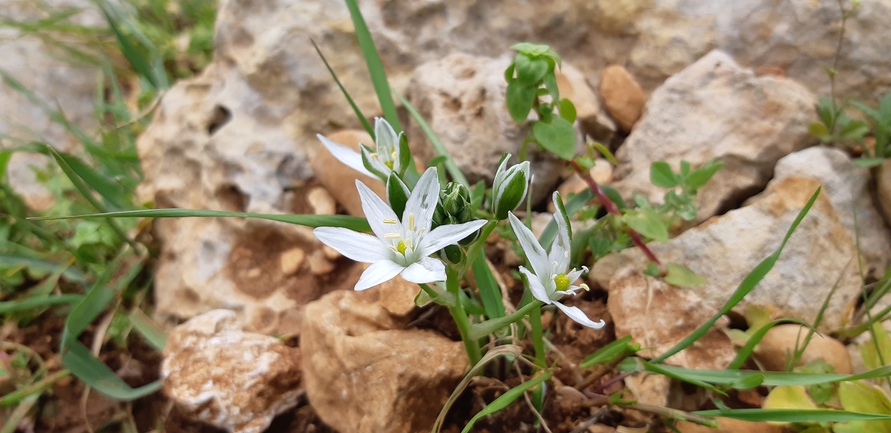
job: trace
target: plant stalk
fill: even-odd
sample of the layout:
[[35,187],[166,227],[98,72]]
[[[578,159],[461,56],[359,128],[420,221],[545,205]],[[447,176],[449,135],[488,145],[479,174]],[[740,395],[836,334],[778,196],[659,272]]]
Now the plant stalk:
[[463,341],[471,366],[476,365],[482,357],[479,345],[476,339],[470,338],[470,332],[472,326],[460,300],[459,291],[460,292],[458,271],[451,267],[447,267],[446,270],[447,275],[446,284],[448,292],[455,297],[455,304],[449,310],[457,326]]
[[513,313],[503,317],[492,319],[472,325],[469,335],[474,341],[484,337],[522,319],[533,310],[540,307],[544,304],[537,300],[528,303]]

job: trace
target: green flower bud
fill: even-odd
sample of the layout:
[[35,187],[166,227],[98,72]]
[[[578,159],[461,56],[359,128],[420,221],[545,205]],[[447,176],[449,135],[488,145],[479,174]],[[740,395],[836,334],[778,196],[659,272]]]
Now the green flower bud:
[[495,176],[492,189],[493,205],[492,211],[495,215],[497,219],[504,219],[508,217],[508,212],[516,208],[524,199],[528,190],[528,186],[530,177],[530,165],[528,161],[507,168],[507,164],[510,154],[505,154],[501,161]]
[[[433,218],[434,226],[450,224],[459,224],[474,220],[471,198],[469,189],[465,186],[451,181],[440,193],[440,200],[435,209]],[[478,236],[479,232],[475,232],[458,242],[462,245],[467,245],[475,240]]]

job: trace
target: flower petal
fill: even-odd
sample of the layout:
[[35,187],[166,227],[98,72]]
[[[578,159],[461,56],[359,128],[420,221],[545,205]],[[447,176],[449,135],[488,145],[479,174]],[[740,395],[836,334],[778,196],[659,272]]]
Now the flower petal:
[[396,263],[389,260],[382,260],[374,263],[365,270],[353,290],[362,291],[387,281],[393,278],[403,271],[404,267]]
[[344,145],[332,141],[318,133],[317,136],[322,142],[327,150],[338,160],[349,167],[363,174],[373,177],[375,177],[370,171],[366,169],[362,161],[361,154]]
[[542,278],[548,278],[553,272],[546,252],[529,228],[528,228],[510,211],[508,215],[511,225],[535,273]]
[[553,303],[565,314],[573,320],[582,325],[588,327],[595,329],[599,329],[605,327],[605,322],[602,320],[595,322],[591,320],[577,307],[566,306],[556,301]]
[[553,302],[548,295],[548,291],[543,285],[541,279],[524,267],[520,265],[519,269],[526,277],[528,281],[530,290],[534,298],[547,304],[551,304]]
[[418,246],[418,250],[419,254],[426,256],[440,250],[446,246],[454,244],[476,231],[486,224],[486,220],[474,220],[467,223],[442,225],[431,231],[424,236]]
[[556,211],[553,216],[558,228],[557,234],[551,247],[549,258],[549,263],[557,262],[556,273],[563,273],[568,269],[570,262],[570,258],[571,244],[569,230],[566,217],[561,210],[562,206],[558,203],[559,195],[556,191],[553,196],[553,200],[555,205]]
[[[359,180],[356,180],[356,184],[360,197],[363,211],[370,226],[375,234],[382,242],[387,243],[385,235],[389,233],[400,233],[402,227],[398,222],[398,218],[391,208],[378,196]],[[395,222],[397,223],[385,223],[385,221]]]
[[414,222],[415,226],[412,229],[416,231],[422,227],[429,231],[431,227],[432,218],[439,198],[440,188],[438,173],[436,167],[430,167],[422,175],[415,186],[406,204],[405,210],[403,214],[403,224],[407,227],[409,215],[414,214]]
[[413,283],[421,284],[445,280],[446,276],[444,264],[440,260],[428,257],[422,257],[419,263],[413,263],[406,268],[401,273],[402,278]]
[[398,137],[395,131],[386,119],[378,117],[375,120],[374,132],[375,130],[376,146],[377,150],[380,154],[379,156],[382,161],[394,161],[394,163],[398,161],[398,157],[394,159],[392,156],[391,152],[399,152],[398,141]]
[[360,233],[345,228],[333,227],[320,227],[313,231],[314,235],[322,242],[350,259],[361,262],[370,263],[382,260],[388,260],[391,256],[391,252],[381,240],[372,235]]

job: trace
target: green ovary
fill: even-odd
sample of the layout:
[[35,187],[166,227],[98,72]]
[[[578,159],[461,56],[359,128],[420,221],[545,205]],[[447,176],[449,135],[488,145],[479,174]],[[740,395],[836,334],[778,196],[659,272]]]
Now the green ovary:
[[554,279],[556,286],[556,291],[566,291],[569,287],[571,282],[569,278],[566,274],[558,274]]
[[407,247],[404,240],[403,241],[399,241],[396,247],[397,251],[404,256],[407,249]]

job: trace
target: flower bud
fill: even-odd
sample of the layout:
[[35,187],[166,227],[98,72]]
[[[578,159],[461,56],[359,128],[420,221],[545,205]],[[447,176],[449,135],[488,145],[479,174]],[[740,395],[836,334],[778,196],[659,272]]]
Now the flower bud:
[[510,154],[505,154],[501,161],[495,176],[492,189],[493,205],[492,211],[498,220],[507,218],[508,212],[516,208],[526,196],[530,175],[530,165],[528,161],[507,168],[507,164]]
[[[469,189],[464,185],[454,182],[450,182],[440,193],[440,200],[435,209],[433,219],[434,225],[459,224],[474,220],[474,218]],[[478,232],[476,232],[458,242],[462,245],[467,245],[475,240],[478,236]]]

